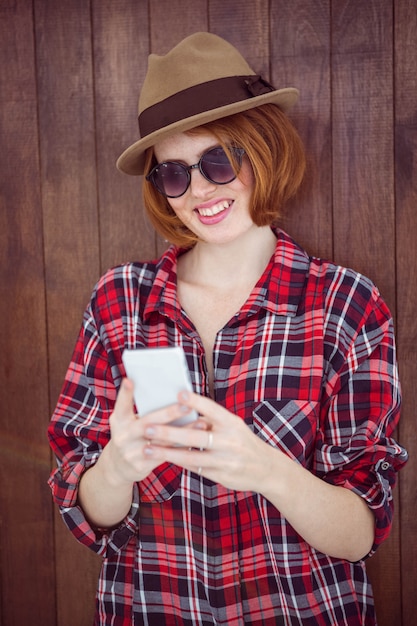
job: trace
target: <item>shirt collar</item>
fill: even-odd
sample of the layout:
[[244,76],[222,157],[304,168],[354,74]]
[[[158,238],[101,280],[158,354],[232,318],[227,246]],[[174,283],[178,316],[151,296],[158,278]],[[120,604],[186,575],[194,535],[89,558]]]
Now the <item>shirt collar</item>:
[[171,245],[156,263],[152,287],[149,293],[143,315],[145,321],[152,313],[157,312],[176,320],[181,316],[181,312],[177,297],[177,261],[182,251],[177,246]]
[[276,249],[269,265],[266,269],[257,286],[262,288],[263,301],[262,306],[275,314],[292,317],[296,315],[304,290],[310,264],[310,259],[306,252],[287,234],[279,229],[274,229],[277,239]]
[[[283,231],[279,229],[274,229],[277,239],[275,252],[259,281],[237,317],[239,319],[255,313],[262,307],[276,314],[290,317],[295,316],[303,293],[307,275],[309,270],[310,260],[306,252],[301,248]],[[149,294],[144,312],[144,320],[155,311],[178,321],[182,316],[177,297],[177,258],[185,251],[175,246],[170,246],[156,264],[153,284]]]

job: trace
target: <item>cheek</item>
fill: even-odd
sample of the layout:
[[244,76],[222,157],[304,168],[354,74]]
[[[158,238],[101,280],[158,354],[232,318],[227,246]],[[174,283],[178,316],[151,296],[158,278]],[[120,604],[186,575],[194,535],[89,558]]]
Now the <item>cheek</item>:
[[182,199],[168,199],[168,203],[171,209],[180,220],[183,221],[184,211],[184,203],[180,201]]
[[237,180],[249,191],[253,190],[255,179],[252,166],[246,159],[243,163]]

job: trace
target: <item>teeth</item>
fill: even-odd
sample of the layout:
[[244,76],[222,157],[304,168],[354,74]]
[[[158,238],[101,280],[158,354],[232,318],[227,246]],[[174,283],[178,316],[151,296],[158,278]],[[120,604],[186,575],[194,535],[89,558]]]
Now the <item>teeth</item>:
[[201,216],[213,216],[223,211],[228,208],[230,204],[229,201],[224,201],[220,203],[219,203],[208,208],[199,208],[198,210]]

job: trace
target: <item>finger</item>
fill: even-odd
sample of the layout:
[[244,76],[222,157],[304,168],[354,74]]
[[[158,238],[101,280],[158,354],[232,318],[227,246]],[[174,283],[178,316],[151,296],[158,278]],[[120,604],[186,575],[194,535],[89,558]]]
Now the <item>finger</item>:
[[141,416],[142,423],[147,425],[154,424],[168,424],[186,416],[190,412],[189,408],[182,405],[176,404],[172,404],[156,410],[150,412],[145,415]]
[[198,419],[190,424],[191,428],[195,429],[196,430],[202,430],[206,431],[210,429],[211,429],[211,425],[207,423],[207,421],[202,418],[198,418]]
[[156,445],[151,444],[144,449],[147,457],[154,460],[163,459],[163,460],[194,472],[200,467],[204,470],[206,470],[213,467],[213,461],[205,450],[185,445],[177,446],[171,446],[162,448]]
[[144,438],[151,442],[152,445],[171,447],[175,446],[192,449],[203,450],[207,443],[209,428],[202,419],[197,427],[195,422],[187,426],[172,426],[168,423],[157,423],[145,424],[143,432]]
[[223,425],[226,419],[233,419],[233,414],[210,398],[191,392],[185,391],[181,391],[178,396],[179,403],[190,409],[196,410],[198,414],[204,417],[210,426]]

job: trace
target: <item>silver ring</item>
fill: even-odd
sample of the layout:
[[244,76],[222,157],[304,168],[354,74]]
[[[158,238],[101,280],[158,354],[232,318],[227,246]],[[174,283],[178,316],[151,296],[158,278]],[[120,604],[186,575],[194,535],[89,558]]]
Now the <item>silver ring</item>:
[[208,443],[206,447],[206,450],[211,450],[213,442],[213,435],[212,431],[209,431],[208,434]]
[[200,477],[202,472],[202,467],[200,467],[202,466],[198,467],[198,471],[197,472]]

